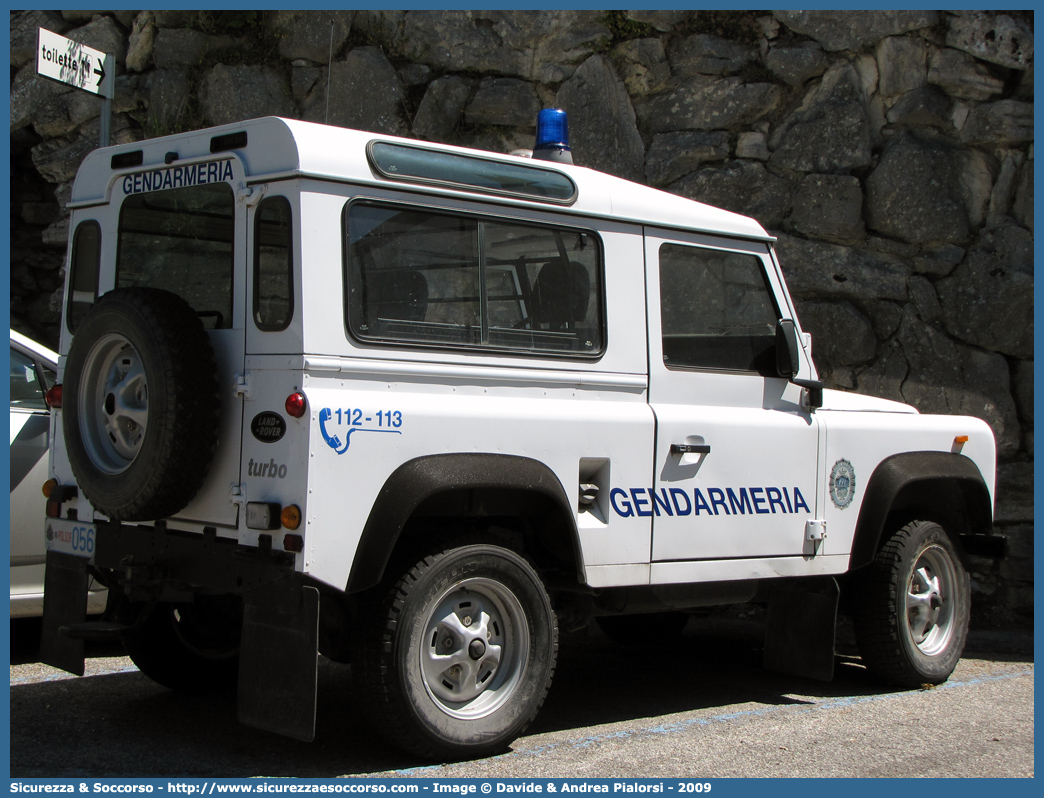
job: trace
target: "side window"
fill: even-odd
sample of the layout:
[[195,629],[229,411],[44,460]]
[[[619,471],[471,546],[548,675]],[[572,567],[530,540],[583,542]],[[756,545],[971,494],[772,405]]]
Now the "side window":
[[74,236],[70,261],[71,275],[70,282],[71,286],[66,317],[67,330],[74,333],[83,317],[97,299],[98,289],[101,245],[101,229],[96,221],[90,220],[79,223]]
[[254,281],[253,310],[255,325],[262,331],[276,331],[286,329],[293,315],[293,278],[291,205],[285,197],[275,196],[261,201],[255,216],[254,255]]
[[356,202],[347,210],[348,262],[348,322],[353,334],[363,340],[439,345],[455,345],[539,353],[597,356],[604,350],[602,259],[600,241],[587,231]]
[[[51,384],[42,384],[36,365],[33,359],[12,348],[10,352],[10,403],[12,407],[47,410],[44,394]],[[47,377],[53,385],[53,376],[47,373]]]
[[235,207],[233,190],[226,182],[134,194],[124,200],[120,213],[116,287],[154,287],[177,293],[194,308],[208,329],[232,328],[234,211]]
[[753,255],[665,243],[660,250],[660,284],[663,360],[668,369],[707,369],[756,372],[765,376],[775,376],[775,329],[779,315],[763,270],[761,259]]

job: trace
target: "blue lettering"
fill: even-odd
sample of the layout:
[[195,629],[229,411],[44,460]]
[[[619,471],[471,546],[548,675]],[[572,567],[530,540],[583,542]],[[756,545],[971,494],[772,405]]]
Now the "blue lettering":
[[225,166],[224,173],[222,179],[225,180],[233,180],[233,173],[231,167],[231,161],[224,161]]
[[798,512],[799,509],[803,507],[806,513],[810,513],[811,512],[802,495],[796,486],[793,491],[794,495],[794,513]]
[[207,165],[207,183],[214,182],[218,179],[217,178],[218,163],[212,162]]
[[770,512],[770,509],[766,507],[763,510],[762,505],[765,505],[766,499],[756,494],[764,493],[764,488],[750,488],[750,496],[753,502],[755,512],[759,514],[766,514]]
[[630,494],[634,504],[634,506],[638,516],[650,516],[653,514],[651,509],[643,512],[643,505],[647,505],[650,502],[645,497],[639,498],[640,494],[644,493],[645,489],[638,488],[640,489],[631,489]]
[[718,488],[711,488],[708,490],[714,515],[719,515],[718,507],[721,507],[726,515],[730,515],[731,514],[727,505],[724,492]]
[[133,189],[133,177],[129,175],[124,177],[123,182],[123,190],[125,195],[132,193]]
[[673,511],[670,505],[666,488],[661,488],[660,494],[656,494],[655,489],[650,489],[649,493],[653,501],[653,510],[656,516],[660,516],[660,508],[661,506],[668,516],[673,516]]
[[[670,493],[674,508],[678,516],[685,516],[691,514],[691,504],[685,491],[679,488],[671,488]],[[679,498],[684,501],[684,509],[678,504]]]
[[753,509],[751,506],[750,499],[745,488],[741,488],[738,499],[732,488],[727,488],[726,492],[728,496],[731,508],[733,513],[746,514],[749,512],[753,513]]
[[699,516],[701,509],[706,511],[708,515],[711,514],[711,509],[699,488],[694,488],[694,514]]
[[780,489],[774,487],[765,488],[771,512],[775,514],[775,506],[778,505],[781,513],[787,513],[788,511],[784,506]]
[[[630,517],[634,515],[634,511],[631,505],[627,500],[627,493],[623,490],[619,488],[614,488],[610,493],[610,502],[614,510],[622,517]],[[623,509],[616,503],[619,496],[623,497],[622,505]]]

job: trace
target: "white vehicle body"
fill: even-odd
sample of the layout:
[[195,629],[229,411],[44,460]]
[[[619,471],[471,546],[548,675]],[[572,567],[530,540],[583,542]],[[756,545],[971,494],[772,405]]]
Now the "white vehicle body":
[[[150,544],[173,529],[200,561],[221,544],[279,560],[281,573],[321,595],[364,595],[380,581],[401,537],[417,543],[417,526],[504,527],[520,535],[552,595],[595,595],[595,615],[609,611],[598,596],[665,596],[660,586],[697,586],[707,595],[657,606],[685,606],[750,600],[762,580],[840,575],[874,557],[888,516],[923,495],[940,518],[964,517],[960,538],[979,542],[991,532],[996,447],[988,425],[970,417],[926,416],[895,402],[820,389],[807,335],[802,332],[768,233],[753,220],[570,164],[552,164],[282,119],[270,118],[96,151],[85,159],[72,191],[71,260],[66,317],[85,310],[112,289],[150,285],[183,293],[203,320],[217,365],[219,420],[210,434],[217,443],[196,491],[159,523],[91,500],[65,444],[52,448],[51,475],[62,488],[48,527],[50,549],[103,571],[144,552],[128,540],[145,524]],[[158,277],[126,255],[167,195],[206,186],[213,196],[194,224],[220,226],[230,273],[225,287],[193,287],[191,269]],[[144,581],[137,587],[164,600],[220,589],[221,578],[193,573],[192,578]],[[63,323],[59,375],[68,390],[73,328]],[[264,513],[299,507],[303,523],[289,532]],[[51,422],[59,442],[72,399],[67,396]],[[117,529],[108,555],[94,549],[108,529]],[[298,393],[305,412],[295,419],[283,404]],[[240,670],[241,714],[245,682],[256,686],[263,677]],[[128,437],[123,458],[133,463],[139,443]],[[575,604],[555,599],[560,618],[575,612]],[[536,176],[533,190],[514,171],[521,167]],[[265,603],[243,590],[248,609]],[[246,720],[284,732],[277,721]],[[80,402],[81,426],[93,411]]]
[[[42,615],[43,608],[46,549],[45,540],[40,528],[40,512],[44,503],[41,487],[48,477],[48,453],[50,438],[49,416],[43,394],[56,377],[58,355],[51,349],[11,329],[10,457],[11,477],[9,532],[10,536],[10,617],[32,617]],[[105,605],[104,591],[92,591],[89,600],[89,613],[101,613]]]

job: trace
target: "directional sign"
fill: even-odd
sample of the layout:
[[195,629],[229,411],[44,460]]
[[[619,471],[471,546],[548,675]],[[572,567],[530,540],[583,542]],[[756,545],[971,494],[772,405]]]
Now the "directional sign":
[[38,75],[96,94],[111,100],[114,95],[114,82],[115,72],[113,56],[96,50],[45,29],[38,29],[37,70]]

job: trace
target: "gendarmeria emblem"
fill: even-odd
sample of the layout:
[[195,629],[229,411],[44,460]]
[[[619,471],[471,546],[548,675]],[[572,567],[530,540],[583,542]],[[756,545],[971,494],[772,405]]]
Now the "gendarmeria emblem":
[[842,458],[835,463],[831,471],[829,483],[829,490],[831,499],[836,507],[843,510],[850,505],[854,497],[856,486],[856,478],[854,468],[848,460]]

